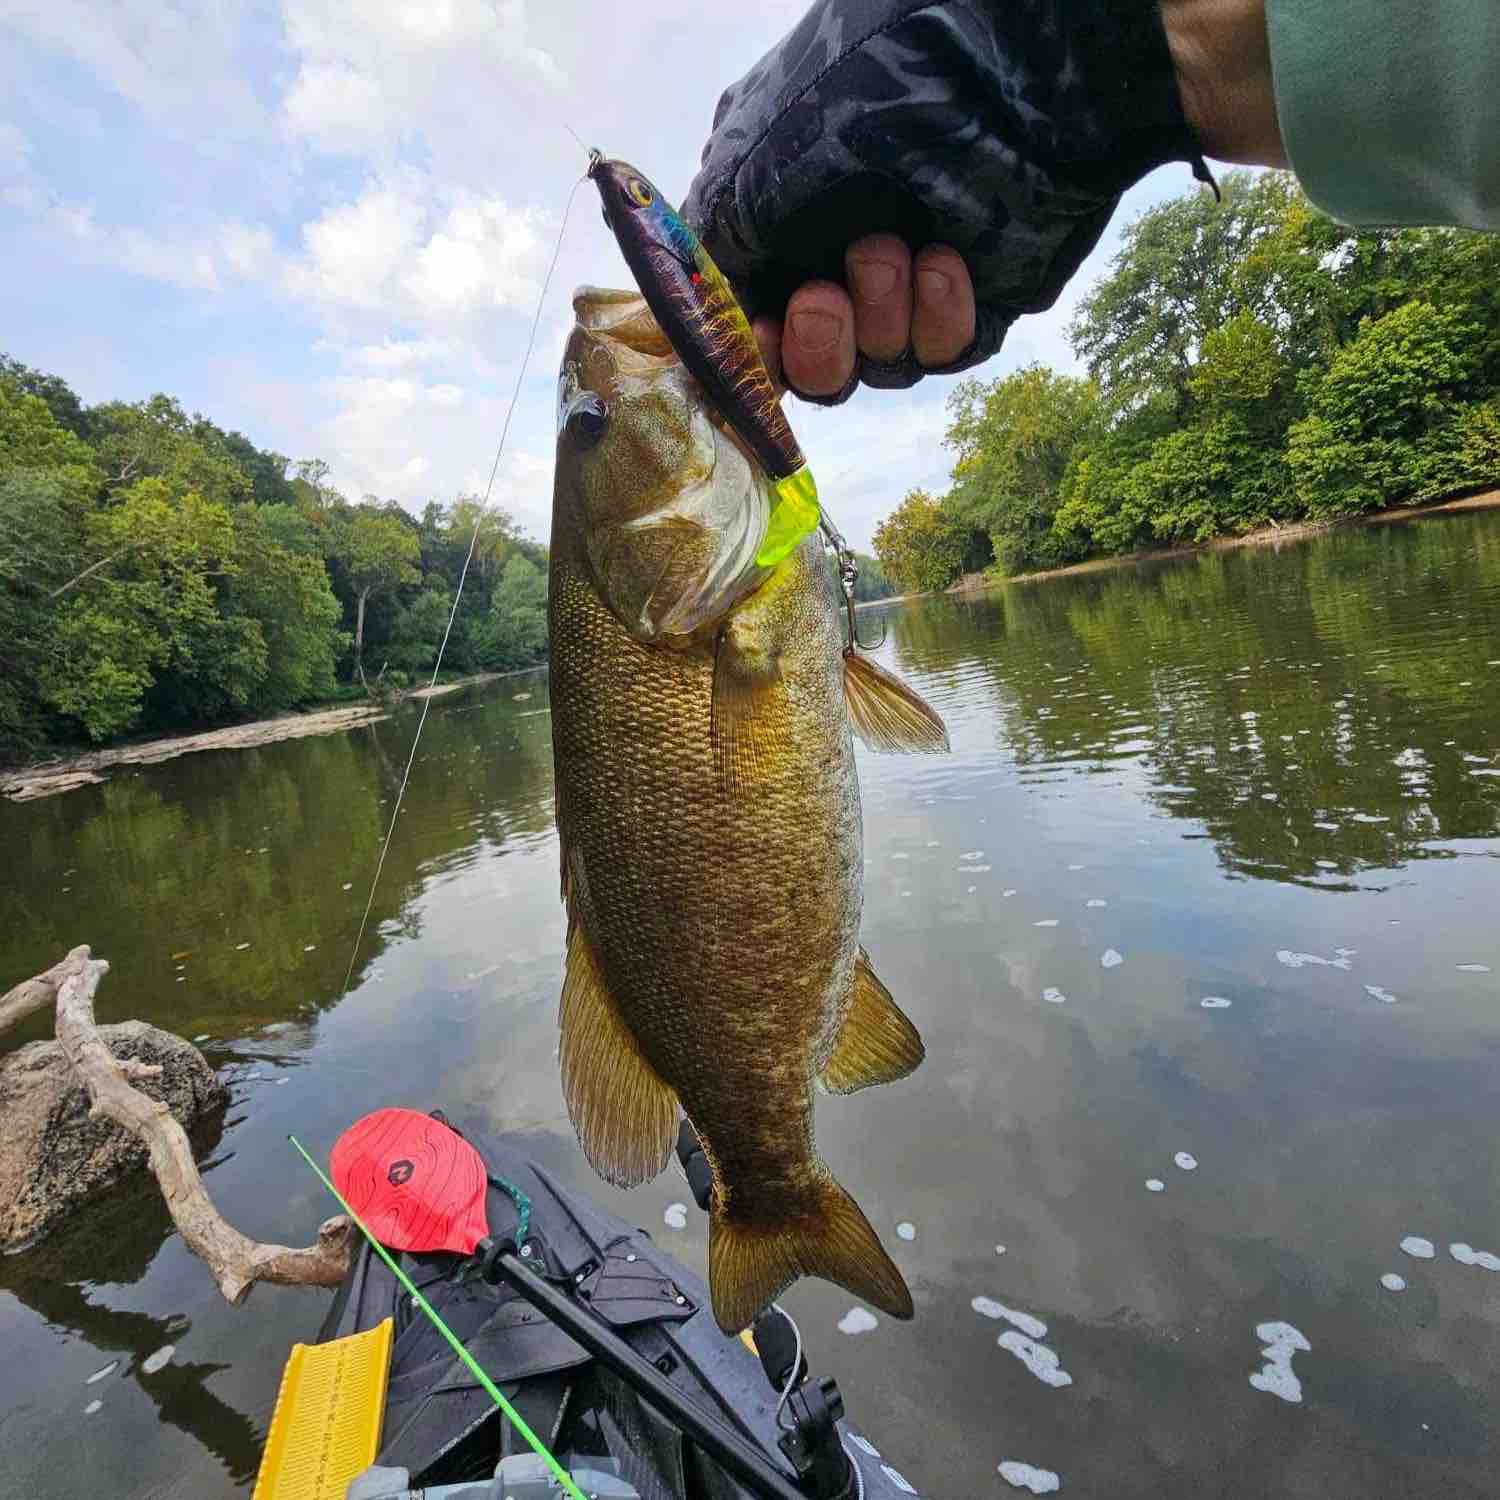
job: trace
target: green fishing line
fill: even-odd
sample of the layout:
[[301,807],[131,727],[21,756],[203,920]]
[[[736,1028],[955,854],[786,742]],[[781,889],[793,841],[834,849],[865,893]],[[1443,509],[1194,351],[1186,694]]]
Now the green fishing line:
[[424,1312],[461,1360],[535,1453],[542,1458],[571,1500],[587,1499],[567,1472],[532,1430],[469,1352],[422,1295],[407,1275],[361,1220],[318,1165],[293,1134],[288,1139],[365,1237],[418,1307]]

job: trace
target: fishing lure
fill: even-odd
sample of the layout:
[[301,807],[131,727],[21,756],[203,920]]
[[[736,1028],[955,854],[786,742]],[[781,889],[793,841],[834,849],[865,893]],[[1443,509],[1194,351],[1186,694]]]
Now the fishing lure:
[[770,567],[787,556],[819,523],[821,513],[814,479],[784,414],[749,323],[728,282],[699,239],[656,188],[631,165],[591,151],[588,174],[599,189],[605,217],[653,315],[685,365],[771,477],[773,504],[768,530],[755,562]]

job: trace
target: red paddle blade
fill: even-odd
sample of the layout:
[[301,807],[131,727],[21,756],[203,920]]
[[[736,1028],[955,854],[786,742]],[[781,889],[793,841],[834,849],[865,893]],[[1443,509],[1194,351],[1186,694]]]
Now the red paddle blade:
[[340,1193],[379,1241],[390,1248],[411,1251],[447,1250],[467,1255],[489,1231],[485,1209],[487,1174],[480,1154],[455,1131],[429,1116],[410,1109],[386,1108],[368,1114],[346,1129],[335,1144],[330,1155],[331,1176]]

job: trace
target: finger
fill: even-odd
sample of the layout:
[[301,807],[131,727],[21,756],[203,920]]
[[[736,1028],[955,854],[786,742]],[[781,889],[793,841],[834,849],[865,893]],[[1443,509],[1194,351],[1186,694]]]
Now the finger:
[[777,320],[764,316],[757,316],[752,323],[752,329],[768,372],[779,394],[785,387],[785,379],[781,366],[782,324]]
[[930,367],[945,364],[957,358],[972,343],[975,333],[975,298],[969,274],[961,256],[949,246],[929,245],[915,256],[913,276],[915,287],[911,332],[912,350],[920,364]]
[[854,310],[845,289],[830,281],[810,281],[798,289],[789,300],[782,331],[781,362],[788,384],[794,389],[812,396],[834,395],[844,387],[855,369]]
[[872,234],[852,243],[845,255],[846,278],[851,294],[855,318],[855,341],[860,352],[873,359],[888,362],[904,356],[912,334],[912,258],[904,241],[891,234]]

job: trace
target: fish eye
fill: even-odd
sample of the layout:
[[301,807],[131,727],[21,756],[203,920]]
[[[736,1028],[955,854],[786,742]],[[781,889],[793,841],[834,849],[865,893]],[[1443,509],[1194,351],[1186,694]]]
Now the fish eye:
[[600,440],[608,424],[608,408],[599,396],[591,392],[586,392],[577,396],[569,403],[564,422],[565,429],[583,448],[591,448]]
[[653,203],[654,195],[650,186],[639,178],[631,177],[626,181],[626,190],[635,203],[641,207],[648,207]]

